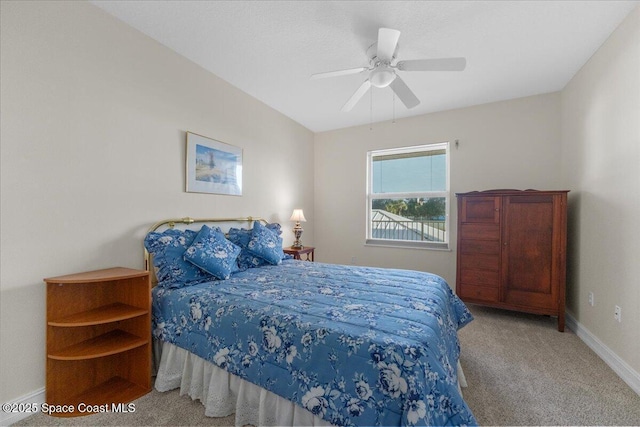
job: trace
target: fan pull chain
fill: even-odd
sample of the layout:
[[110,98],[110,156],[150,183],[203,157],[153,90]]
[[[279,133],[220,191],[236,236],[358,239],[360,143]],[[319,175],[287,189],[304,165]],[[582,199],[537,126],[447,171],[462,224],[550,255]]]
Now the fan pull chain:
[[392,123],[394,124],[396,123],[395,116],[395,106],[396,100],[395,91],[392,91],[393,95],[392,107],[393,111],[393,116]]
[[370,94],[370,125],[369,129],[370,131],[372,130],[373,114],[373,88],[372,88],[369,90]]

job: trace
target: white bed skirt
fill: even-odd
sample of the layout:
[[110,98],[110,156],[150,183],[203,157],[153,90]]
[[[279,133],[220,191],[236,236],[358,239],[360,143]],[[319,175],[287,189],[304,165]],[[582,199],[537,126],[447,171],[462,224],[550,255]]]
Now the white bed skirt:
[[180,388],[180,395],[188,395],[194,400],[200,400],[205,407],[205,415],[211,417],[224,417],[235,413],[235,426],[251,425],[256,426],[330,426],[331,424],[292,402],[240,378],[189,352],[164,341],[161,346],[156,346],[156,358],[160,349],[161,352],[155,384],[156,390],[162,392]]
[[[292,402],[240,378],[181,348],[166,342],[155,342],[155,360],[158,361],[155,389],[162,392],[180,388],[180,395],[187,395],[202,402],[205,408],[205,415],[211,417],[224,417],[235,413],[235,426],[251,425],[256,426],[330,426],[331,424]],[[461,367],[458,361],[459,386],[467,386]]]

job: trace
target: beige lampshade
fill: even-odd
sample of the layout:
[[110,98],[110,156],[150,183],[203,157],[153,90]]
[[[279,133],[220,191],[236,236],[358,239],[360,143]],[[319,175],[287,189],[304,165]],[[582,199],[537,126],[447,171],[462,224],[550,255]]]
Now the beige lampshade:
[[303,211],[302,209],[294,209],[290,219],[291,221],[302,222],[306,222],[306,220],[304,216]]

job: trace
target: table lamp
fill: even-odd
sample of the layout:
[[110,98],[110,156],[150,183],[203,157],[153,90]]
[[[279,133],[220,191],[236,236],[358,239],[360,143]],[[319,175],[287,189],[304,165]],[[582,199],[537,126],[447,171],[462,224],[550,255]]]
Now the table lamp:
[[295,236],[295,240],[292,246],[295,249],[299,249],[303,248],[300,238],[303,232],[303,228],[301,227],[300,222],[306,222],[302,209],[294,209],[290,219],[291,221],[295,221],[296,223],[293,230]]

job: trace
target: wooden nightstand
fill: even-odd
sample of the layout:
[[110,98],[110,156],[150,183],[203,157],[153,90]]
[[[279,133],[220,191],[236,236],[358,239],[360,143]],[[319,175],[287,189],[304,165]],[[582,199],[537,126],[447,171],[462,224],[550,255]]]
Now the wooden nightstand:
[[314,255],[315,247],[305,246],[301,248],[293,248],[291,247],[283,248],[283,251],[287,254],[293,255],[294,259],[298,260],[302,260],[301,255],[306,255],[305,261],[314,261]]

